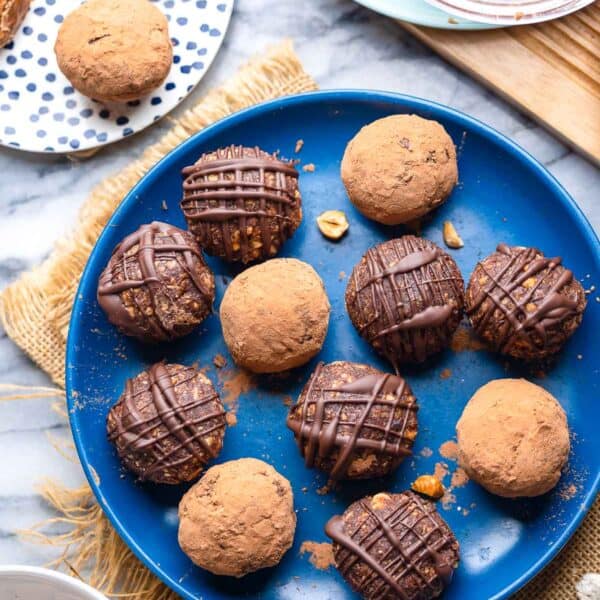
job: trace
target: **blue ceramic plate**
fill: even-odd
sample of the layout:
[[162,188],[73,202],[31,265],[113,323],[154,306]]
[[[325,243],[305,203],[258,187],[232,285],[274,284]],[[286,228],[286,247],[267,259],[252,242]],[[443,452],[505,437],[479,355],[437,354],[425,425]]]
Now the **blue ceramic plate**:
[[[225,379],[211,364],[216,352],[227,355],[216,314],[196,332],[174,344],[148,348],[122,336],[107,322],[95,299],[97,279],[117,243],[141,224],[157,219],[185,226],[178,204],[181,191],[180,170],[206,151],[232,143],[254,145],[292,157],[296,140],[303,138],[302,162],[315,164],[315,172],[301,172],[300,185],[304,201],[304,222],[293,239],[283,253],[312,263],[323,279],[332,304],[332,319],[320,360],[354,360],[388,368],[357,335],[344,309],[345,277],[370,245],[400,234],[400,229],[380,226],[363,218],[349,203],[338,174],[345,145],[363,124],[392,113],[414,113],[443,122],[459,149],[460,183],[448,201],[424,227],[422,234],[440,244],[443,220],[451,219],[464,239],[465,247],[452,253],[467,279],[477,261],[493,251],[499,241],[537,246],[550,255],[560,255],[586,287],[600,287],[600,253],[598,240],[578,208],[557,182],[525,152],[486,126],[456,111],[419,99],[379,92],[345,91],[315,93],[277,100],[244,111],[213,125],[180,146],[154,168],[127,196],[101,235],[84,272],[74,307],[67,352],[67,389],[72,429],[80,458],[96,497],[118,531],[141,560],[184,598],[350,598],[354,596],[334,569],[318,571],[299,550],[304,541],[325,541],[324,522],[360,496],[383,489],[404,491],[418,474],[429,473],[443,460],[453,472],[455,463],[440,456],[439,446],[454,436],[455,423],[472,392],[492,378],[526,375],[552,392],[565,408],[574,434],[569,469],[554,492],[533,500],[508,501],[488,494],[472,482],[452,491],[456,499],[439,508],[461,543],[462,561],[445,599],[469,600],[507,597],[547,564],[571,536],[594,500],[600,479],[599,393],[597,333],[600,329],[600,304],[591,293],[583,324],[542,380],[485,351],[446,351],[423,367],[404,370],[420,402],[420,429],[414,453],[391,478],[345,485],[339,491],[323,496],[315,493],[326,481],[317,471],[306,469],[285,422],[284,395],[296,397],[318,359],[285,380],[264,381],[240,397],[236,425],[228,429],[220,461],[251,455],[266,460],[292,481],[298,517],[295,544],[278,567],[238,580],[212,576],[192,565],[177,545],[177,504],[185,488],[136,484],[131,476],[125,476],[105,433],[105,415],[121,393],[126,379],[158,359],[204,365],[215,382]],[[322,210],[344,208],[351,223],[349,234],[337,245],[322,239],[314,220]],[[217,306],[235,271],[219,260],[209,260],[217,275]]]

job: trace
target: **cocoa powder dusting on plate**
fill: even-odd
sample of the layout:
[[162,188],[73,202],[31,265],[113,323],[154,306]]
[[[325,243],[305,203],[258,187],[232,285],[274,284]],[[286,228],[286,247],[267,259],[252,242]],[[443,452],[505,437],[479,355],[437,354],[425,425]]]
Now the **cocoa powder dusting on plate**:
[[441,445],[439,449],[440,455],[447,459],[451,460],[456,461],[458,456],[458,446],[456,442],[452,440],[448,440]]
[[[225,368],[226,360],[222,355],[218,354],[213,358],[213,363],[219,370],[217,376],[222,389],[221,392],[221,398],[223,403],[228,409],[226,416],[227,425],[231,427],[237,425],[237,413],[240,396],[248,392],[257,386],[253,376],[249,372],[236,368]],[[218,357],[224,358],[225,365],[218,367]]]
[[222,387],[223,392],[223,396],[222,400],[225,405],[231,408],[237,406],[240,395],[248,392],[256,387],[256,382],[252,374],[247,371],[235,368],[223,369],[219,372],[218,377]]
[[304,541],[300,548],[300,554],[301,556],[308,552],[309,554],[309,562],[319,570],[327,570],[330,566],[334,565],[334,560],[332,544],[324,542],[325,543],[320,543],[312,541]]
[[434,475],[439,481],[443,483],[443,479],[448,475],[448,465],[445,463],[439,462],[435,464]]
[[[469,480],[466,473],[461,467],[457,467],[454,471],[450,471],[448,464],[444,462],[437,462],[434,471],[434,475],[439,481],[443,483],[445,478],[450,474],[450,484],[445,489],[445,493],[441,499],[441,503],[444,510],[450,510],[457,500],[453,490],[456,488],[465,486]],[[441,445],[439,449],[440,455],[448,460],[456,461],[458,454],[458,447],[456,442],[452,440],[448,440]],[[462,514],[468,514],[468,510],[467,512]]]
[[456,502],[456,496],[452,492],[452,488],[447,488],[441,500],[443,510],[450,510]]
[[465,327],[459,327],[453,336],[450,347],[454,352],[473,351],[479,351],[485,349],[485,345],[481,341],[476,338],[474,333],[472,330]]
[[469,478],[466,472],[459,466],[452,474],[451,479],[451,489],[458,487],[462,487],[468,483]]
[[561,500],[570,500],[578,493],[578,488],[575,484],[571,483],[572,484],[565,484],[559,489],[558,494]]

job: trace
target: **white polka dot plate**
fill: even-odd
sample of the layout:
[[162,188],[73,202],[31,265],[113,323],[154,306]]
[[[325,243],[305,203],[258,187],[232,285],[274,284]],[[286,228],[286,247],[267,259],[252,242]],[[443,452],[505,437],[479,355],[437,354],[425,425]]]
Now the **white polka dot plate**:
[[65,15],[80,5],[81,0],[33,0],[29,12],[12,42],[0,50],[0,145],[33,152],[54,153],[65,153],[88,150],[120,140],[145,128],[168,113],[184,99],[200,81],[218,52],[229,24],[234,0],[152,0],[167,16],[174,52],[173,65],[164,83],[151,94],[139,100],[123,104],[103,104],[79,94],[58,69],[53,49],[58,29]]
[[471,20],[475,22],[500,26],[520,24],[530,24],[558,18],[576,11],[594,2],[596,0],[425,0],[430,4],[455,16]]

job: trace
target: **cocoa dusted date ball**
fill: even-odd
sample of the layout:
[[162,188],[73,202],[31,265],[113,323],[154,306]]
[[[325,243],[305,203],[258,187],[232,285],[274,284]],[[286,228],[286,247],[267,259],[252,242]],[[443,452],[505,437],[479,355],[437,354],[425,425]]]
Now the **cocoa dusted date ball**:
[[145,342],[169,341],[188,334],[210,314],[215,292],[214,276],[206,264],[199,247],[190,233],[165,223],[154,222],[142,226],[123,240],[115,249],[109,262],[100,277],[97,294],[98,302],[110,321],[123,333]]
[[330,305],[323,282],[311,265],[293,258],[276,258],[248,268],[236,276],[226,289],[220,308],[221,325],[225,342],[236,364],[255,373],[280,373],[303,365],[320,352],[326,337],[330,314]]
[[178,541],[183,552],[198,566],[216,575],[241,578],[255,571],[277,565],[292,546],[296,528],[296,513],[294,509],[293,492],[289,481],[268,464],[260,460],[248,457],[230,461],[213,466],[184,495],[179,505],[179,520]]
[[477,334],[495,351],[516,358],[527,360],[538,360],[557,353],[566,341],[575,331],[581,322],[586,303],[585,293],[581,285],[563,265],[560,257],[550,258],[544,256],[538,249],[500,244],[495,252],[477,264],[469,283],[466,294],[466,311]]
[[456,149],[451,138],[440,123],[414,115],[398,114],[376,120],[363,127],[347,145],[341,165],[341,176],[350,200],[359,211],[368,218],[387,225],[396,225],[418,219],[441,205],[450,195],[458,180]]
[[379,493],[372,497],[366,497],[350,505],[343,515],[334,516],[326,525],[325,532],[333,541],[333,551],[336,567],[352,588],[366,600],[430,600],[438,597],[449,584],[459,561],[459,545],[453,533],[438,513],[433,502],[424,499],[409,490],[401,493]]
[[505,497],[532,497],[544,494],[556,486],[567,464],[570,450],[570,435],[566,413],[556,398],[543,388],[524,379],[505,378],[490,381],[478,389],[468,402],[456,426],[459,464],[471,479],[477,482],[490,492]]
[[382,372],[367,365],[343,361],[326,364],[319,364],[301,393],[297,403],[291,407],[286,425],[293,431],[307,466],[315,466],[329,474],[331,483],[342,479],[361,479],[383,476],[399,465],[405,457],[411,454],[411,449],[417,434],[417,402],[407,382],[398,376]]
[[167,484],[177,484],[195,479],[209,460],[217,457],[222,447],[225,428],[225,411],[218,395],[209,379],[197,369],[177,364],[157,363],[126,382],[125,390],[107,416],[107,429],[109,440],[113,443],[124,466],[143,480]]
[[354,268],[348,283],[345,296],[347,309],[352,322],[362,337],[368,341],[376,351],[388,359],[397,371],[401,363],[419,363],[448,346],[452,336],[461,321],[464,302],[463,279],[455,262],[448,254],[431,241],[411,235],[406,235],[399,238],[390,240],[370,248]]
[[184,169],[183,197],[181,205],[190,230],[207,253],[224,259],[230,262],[239,261],[246,263],[271,258],[277,254],[286,240],[294,234],[302,219],[301,196],[298,187],[298,173],[291,162],[287,162],[257,147],[247,147],[232,145],[202,155],[195,164]]

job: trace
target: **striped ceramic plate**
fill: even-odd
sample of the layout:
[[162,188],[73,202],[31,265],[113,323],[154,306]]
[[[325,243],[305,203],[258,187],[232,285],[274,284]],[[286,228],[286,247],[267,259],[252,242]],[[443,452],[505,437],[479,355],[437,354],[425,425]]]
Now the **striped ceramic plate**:
[[595,0],[425,0],[430,4],[439,8],[453,15],[477,22],[499,25],[528,24],[554,19],[571,13],[595,2]]

